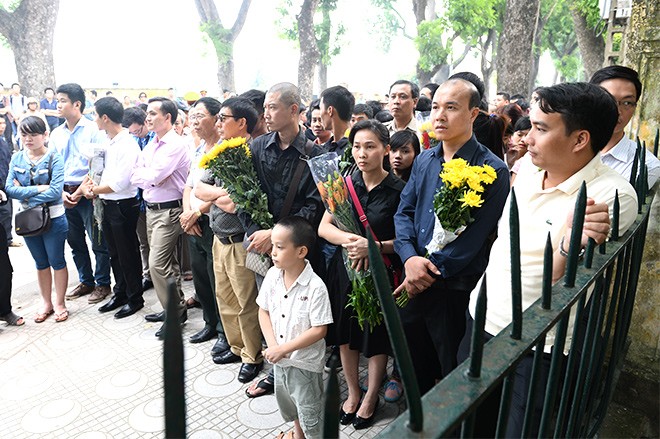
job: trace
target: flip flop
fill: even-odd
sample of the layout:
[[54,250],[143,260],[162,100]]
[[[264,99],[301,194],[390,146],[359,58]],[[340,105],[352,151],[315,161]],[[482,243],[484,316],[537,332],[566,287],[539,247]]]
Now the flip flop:
[[65,310],[60,313],[56,313],[55,316],[56,317],[55,320],[57,323],[66,321],[68,318],[68,310],[65,309]]
[[269,394],[274,392],[274,383],[270,383],[267,379],[269,377],[265,377],[258,381],[255,389],[261,389],[264,391],[256,394],[250,394],[250,388],[252,388],[252,383],[245,391],[246,395],[250,398],[254,398]]
[[35,323],[41,323],[45,321],[48,317],[54,313],[54,310],[52,309],[43,313],[38,313],[36,314],[34,319]]
[[292,429],[291,431],[290,431],[286,433],[282,431],[276,436],[276,439],[293,439],[294,437],[294,433]]
[[0,316],[0,320],[5,321],[8,325],[9,326],[22,326],[25,322],[24,318],[21,316],[19,316],[11,311],[10,312],[2,316]]

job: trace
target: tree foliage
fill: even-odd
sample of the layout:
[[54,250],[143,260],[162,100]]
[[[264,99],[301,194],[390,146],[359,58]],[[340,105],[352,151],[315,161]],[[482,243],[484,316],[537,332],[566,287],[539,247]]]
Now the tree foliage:
[[566,81],[574,81],[578,79],[580,64],[580,60],[576,51],[577,47],[577,41],[571,16],[568,0],[542,0],[541,7],[541,14],[543,18],[544,24],[540,34],[539,45],[540,52],[549,51],[556,69],[562,79]]

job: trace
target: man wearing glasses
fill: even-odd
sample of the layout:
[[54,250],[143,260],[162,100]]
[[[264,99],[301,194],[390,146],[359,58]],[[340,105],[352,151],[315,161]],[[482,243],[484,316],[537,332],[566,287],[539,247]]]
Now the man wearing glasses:
[[[629,181],[632,170],[637,145],[636,142],[626,137],[624,131],[634,114],[637,103],[641,97],[642,87],[637,71],[624,66],[614,65],[600,69],[593,74],[590,82],[601,86],[613,96],[618,105],[619,117],[610,141],[601,151],[601,158],[604,163],[616,171]],[[660,160],[646,150],[646,164],[648,172],[648,187],[652,188],[660,175]]]
[[[146,127],[146,112],[137,106],[125,109],[122,121],[122,126],[128,129],[129,133],[134,136],[141,150],[151,141],[155,134]],[[153,287],[149,266],[149,245],[147,237],[146,218],[146,204],[142,196],[142,189],[139,188],[138,197],[141,201],[140,206],[140,213],[137,224],[137,233],[140,246],[140,250],[142,265],[142,289],[145,291]]]
[[[238,380],[243,383],[251,381],[257,376],[263,365],[261,350],[261,333],[258,320],[257,291],[254,273],[245,267],[246,251],[243,245],[245,230],[225,189],[220,184],[207,169],[195,189],[195,195],[201,199],[213,203],[211,210],[211,228],[215,236],[213,240],[213,252],[216,296],[226,336],[226,342],[220,337],[211,351],[215,364],[242,363],[239,371]],[[218,115],[216,124],[220,140],[226,140],[237,137],[249,138],[258,120],[258,114],[251,101],[241,98],[228,98],[223,103]]]

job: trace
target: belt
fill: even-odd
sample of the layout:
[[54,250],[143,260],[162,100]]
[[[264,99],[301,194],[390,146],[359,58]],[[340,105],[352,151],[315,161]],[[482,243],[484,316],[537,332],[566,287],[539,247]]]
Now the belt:
[[228,245],[238,243],[242,243],[244,235],[245,234],[242,233],[238,234],[226,237],[217,237],[217,238],[221,244]]
[[65,192],[71,193],[75,192],[79,187],[81,185],[69,185],[65,184],[63,188]]
[[102,203],[105,205],[115,205],[138,202],[137,197],[132,197],[134,198],[129,198],[116,200],[112,199],[108,200],[109,199],[102,199]]
[[160,210],[172,208],[181,207],[182,205],[182,200],[172,200],[174,201],[170,201],[159,203],[151,203],[147,202],[146,205],[148,209],[153,210]]

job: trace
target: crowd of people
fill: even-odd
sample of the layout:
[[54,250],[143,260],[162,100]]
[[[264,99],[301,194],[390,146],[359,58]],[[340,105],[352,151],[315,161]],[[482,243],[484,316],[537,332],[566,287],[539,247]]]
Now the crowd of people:
[[[637,196],[629,182],[636,144],[623,135],[642,93],[636,71],[613,65],[597,71],[590,82],[539,87],[528,100],[499,91],[489,106],[482,81],[470,72],[457,73],[443,83],[420,86],[408,80],[393,81],[386,102],[355,103],[354,95],[342,85],[328,88],[305,107],[295,84],[277,83],[266,92],[254,90],[220,100],[205,95],[188,105],[172,96],[149,98],[142,92],[137,103],[106,96],[89,103],[80,84],[66,84],[46,89],[41,105],[30,98],[19,113],[20,85],[2,102],[0,126],[13,124],[15,137],[0,138],[0,193],[5,206],[0,207],[0,266],[11,269],[7,248],[12,244],[10,199],[16,200],[24,210],[46,203],[52,223],[46,233],[23,238],[35,262],[42,303],[33,321],[68,320],[66,301],[86,297],[102,313],[113,312],[116,319],[126,318],[144,308],[143,292],[153,286],[164,311],[168,305],[168,282],[175,281],[178,320],[185,323],[189,304],[181,289],[187,250],[195,293],[193,301],[203,308],[204,328],[189,338],[192,344],[216,340],[209,353],[215,364],[240,363],[238,378],[250,399],[274,392],[284,420],[294,422],[294,429],[280,437],[320,437],[324,368],[341,367],[349,394],[339,407],[341,423],[359,429],[371,427],[379,408],[381,391],[386,402],[397,401],[403,393],[396,362],[386,371],[392,349],[384,323],[372,328],[360,326],[348,298],[352,288],[343,254],[355,269],[369,266],[367,233],[373,233],[381,252],[406,278],[393,286],[395,296],[406,294],[411,300],[400,312],[420,389],[424,394],[466,358],[476,295],[485,272],[489,296],[485,337],[495,336],[511,322],[508,213],[510,186],[515,187],[520,211],[523,308],[540,298],[543,252],[548,231],[554,248],[553,281],[563,277],[574,199],[583,180],[589,195],[581,246],[591,237],[599,244],[608,238],[614,194],[618,188],[621,234],[631,225],[637,214]],[[426,252],[434,231],[434,199],[444,165],[457,157],[474,166],[490,165],[495,174],[470,222],[456,239],[435,252]],[[220,142],[237,137],[247,138],[255,170],[275,225],[267,230],[233,202],[231,195],[211,171],[200,167],[200,158]],[[324,205],[305,159],[332,151],[351,162],[343,175],[356,194],[350,198],[361,233],[346,233]],[[517,378],[507,435],[520,435],[528,380]],[[3,276],[0,285],[0,319],[15,327],[26,322],[11,309],[11,276]],[[67,293],[66,240],[78,272],[78,285]],[[494,435],[493,412],[484,404],[477,423],[483,435]],[[269,255],[274,266],[266,272],[249,267],[250,254]],[[647,152],[648,186],[653,187],[660,171],[659,160]],[[428,121],[437,144],[427,145],[419,129]],[[359,356],[368,358],[368,376],[358,376]],[[143,316],[147,321],[164,322],[165,311]],[[525,359],[515,373],[528,376],[531,369]],[[257,379],[265,361],[273,364],[269,375]],[[163,338],[163,326],[155,334]]]

